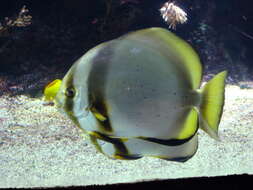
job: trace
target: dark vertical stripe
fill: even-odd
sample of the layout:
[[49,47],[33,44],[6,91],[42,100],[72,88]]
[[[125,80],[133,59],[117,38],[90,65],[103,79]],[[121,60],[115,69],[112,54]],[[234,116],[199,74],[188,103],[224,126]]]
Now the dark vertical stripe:
[[[64,95],[65,100],[64,103],[63,108],[67,114],[72,116],[73,118],[73,114],[70,114],[74,112],[73,111],[74,103],[73,98],[66,97],[66,95]],[[65,91],[68,88],[73,87],[73,76],[74,72],[70,73],[73,75],[68,75],[68,77],[66,82]]]
[[[80,128],[81,128],[80,124],[78,120],[73,113],[74,105],[74,96],[73,98],[69,97],[67,97],[64,93],[64,99],[65,99],[64,101],[63,108],[66,113],[73,122]],[[75,89],[73,84],[74,76],[76,68],[76,65],[73,65],[71,69],[71,70],[67,76],[68,77],[66,81],[65,88],[66,91],[68,88],[72,88]]]
[[91,106],[90,111],[93,112],[93,110],[96,111],[106,118],[106,120],[102,121],[96,118],[97,121],[101,130],[101,131],[106,133],[109,132],[109,133],[113,132],[112,125],[111,127],[110,119],[108,115],[108,109],[105,102],[104,97],[99,96],[99,94],[92,96],[90,94],[89,99],[90,104],[91,102]]
[[106,121],[101,121],[97,119],[97,121],[102,132],[107,133],[111,133],[113,130],[110,120],[108,112],[108,108],[106,103],[107,101],[106,97],[107,98],[105,94],[107,85],[107,76],[109,72],[109,64],[108,64],[111,60],[113,56],[113,51],[115,47],[114,43],[110,42],[108,42],[103,46],[99,46],[97,50],[97,54],[93,57],[92,61],[92,65],[88,78],[88,86],[89,100],[89,104],[92,108],[96,109],[99,113],[105,117],[106,117]]

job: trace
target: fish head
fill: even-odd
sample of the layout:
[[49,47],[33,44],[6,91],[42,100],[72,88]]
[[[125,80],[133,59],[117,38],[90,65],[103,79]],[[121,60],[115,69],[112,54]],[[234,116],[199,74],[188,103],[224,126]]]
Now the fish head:
[[60,87],[55,98],[55,103],[58,110],[63,113],[68,115],[72,120],[77,120],[81,117],[85,117],[88,113],[87,114],[88,102],[86,96],[85,85],[82,85],[82,80],[80,80],[80,78],[75,76],[76,74],[75,69],[76,71],[76,64],[74,64],[70,70],[68,72],[63,79]]

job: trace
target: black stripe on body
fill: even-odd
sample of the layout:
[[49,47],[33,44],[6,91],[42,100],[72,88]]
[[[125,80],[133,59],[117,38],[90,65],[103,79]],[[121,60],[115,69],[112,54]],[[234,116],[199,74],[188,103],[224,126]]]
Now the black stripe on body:
[[[68,115],[72,115],[71,112],[73,112],[74,102],[73,103],[73,98],[70,98],[65,95],[64,94],[65,98],[65,99],[64,103],[63,108]],[[71,76],[70,74],[66,81],[66,88],[65,90],[66,92],[68,88],[73,88],[73,73]],[[64,93],[66,93],[65,91]]]
[[106,155],[103,151],[100,145],[98,144],[97,139],[99,139],[107,142],[113,144],[115,151],[114,155],[112,155],[112,158],[126,160],[133,160],[141,158],[143,156],[135,155],[131,155],[128,150],[124,143],[122,142],[125,141],[119,138],[112,138],[108,136],[98,132],[90,132],[90,137],[93,144],[94,144],[98,151]]
[[88,133],[98,139],[111,143],[114,145],[116,152],[115,151],[116,156],[117,154],[121,155],[121,154],[123,155],[128,154],[128,151],[126,147],[120,138],[114,139],[116,138],[111,138],[106,135],[103,134],[99,132],[94,132],[95,131]]
[[[74,101],[73,102],[74,98],[75,97],[70,98],[65,95],[65,100],[63,105],[63,109],[68,116],[74,123],[75,124],[80,128],[83,129],[80,126],[80,124],[77,118],[73,115]],[[66,81],[66,85],[65,90],[70,89],[68,88],[73,88],[74,90],[73,83],[73,74],[74,72],[72,74],[72,75],[69,75]],[[75,68],[72,68],[73,70],[74,71]]]
[[171,139],[165,140],[167,139],[162,139],[147,137],[137,137],[140,139],[156,143],[163,145],[170,146],[176,146],[181,145],[189,141],[194,135],[190,136],[189,138],[183,139]]
[[198,143],[197,146],[195,150],[191,155],[178,157],[171,158],[161,157],[158,156],[157,158],[158,158],[169,161],[182,162],[182,163],[185,162],[193,157],[196,153],[198,149]]
[[97,120],[101,132],[107,134],[111,134],[113,131],[108,113],[107,98],[105,92],[106,94],[106,87],[108,87],[107,82],[107,78],[109,71],[110,64],[107,64],[112,61],[111,59],[113,58],[114,54],[115,45],[112,43],[108,42],[103,45],[104,46],[99,46],[96,51],[97,51],[96,55],[92,58],[91,62],[92,66],[88,77],[88,89],[89,97],[88,97],[91,110],[92,112],[92,108],[96,110],[99,113],[107,119],[103,121],[102,121],[98,119]]
[[115,160],[116,159],[127,160],[134,160],[142,158],[144,156],[134,155],[126,155],[116,154],[118,155],[114,155]]
[[140,139],[156,143],[163,145],[170,146],[176,146],[181,145],[187,142],[193,138],[197,132],[199,127],[199,120],[197,120],[197,126],[195,131],[190,137],[183,139],[161,139],[150,137],[137,137]]
[[109,133],[113,132],[113,130],[111,126],[110,119],[108,115],[108,107],[107,107],[105,102],[104,97],[97,95],[96,96],[90,95],[89,97],[89,101],[91,104],[90,112],[96,111],[97,112],[106,118],[104,121],[102,121],[95,117],[98,124],[99,124],[99,128],[100,128],[102,132]]

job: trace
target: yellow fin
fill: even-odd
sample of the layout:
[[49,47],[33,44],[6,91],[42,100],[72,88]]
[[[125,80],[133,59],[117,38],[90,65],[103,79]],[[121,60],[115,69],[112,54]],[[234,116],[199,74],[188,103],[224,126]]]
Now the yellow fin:
[[178,136],[177,139],[181,139],[180,140],[189,138],[195,134],[198,128],[198,113],[196,109],[194,108],[192,108],[188,114],[184,122],[183,127]]
[[126,160],[134,160],[142,158],[142,156],[140,155],[120,155],[116,154],[112,157],[115,159]]
[[103,139],[99,133],[92,131],[87,131],[87,135],[88,134],[93,137],[100,139]]
[[125,157],[124,157],[120,155],[114,155],[113,158],[121,160],[126,160]]
[[162,52],[163,50],[164,54],[170,54],[174,57],[178,58],[180,62],[181,63],[177,65],[179,66],[183,66],[182,69],[183,69],[191,84],[191,88],[194,89],[200,88],[199,87],[201,81],[202,73],[202,68],[199,56],[198,55],[191,45],[173,33],[166,29],[157,27],[156,27],[145,29],[130,33],[129,36],[130,37],[141,40],[142,38],[146,38],[146,41],[150,41],[153,45],[159,47]]
[[100,113],[94,108],[91,108],[91,111],[98,120],[102,121],[102,122],[106,120],[107,118]]
[[217,140],[219,140],[218,133],[218,128],[222,114],[223,110],[224,102],[225,84],[225,80],[227,75],[227,71],[223,71],[218,74],[207,83],[200,91],[202,98],[200,107],[201,121],[201,128],[206,132],[213,138]]
[[57,79],[51,82],[45,87],[44,92],[44,97],[46,101],[52,101],[55,97],[60,88],[61,82],[63,82],[59,79]]

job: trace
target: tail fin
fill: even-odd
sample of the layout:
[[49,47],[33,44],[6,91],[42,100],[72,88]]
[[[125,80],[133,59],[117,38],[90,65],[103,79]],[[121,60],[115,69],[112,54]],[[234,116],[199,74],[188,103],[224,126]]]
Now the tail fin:
[[218,128],[222,114],[223,110],[224,100],[225,84],[225,80],[227,75],[227,71],[223,71],[218,74],[205,85],[200,91],[202,99],[200,107],[200,127],[206,132],[213,138],[217,140],[219,140],[218,133]]

